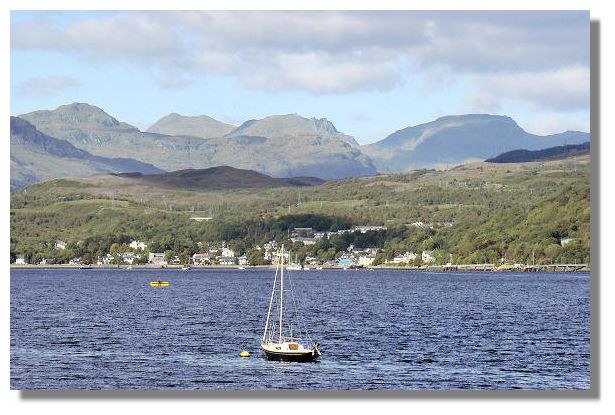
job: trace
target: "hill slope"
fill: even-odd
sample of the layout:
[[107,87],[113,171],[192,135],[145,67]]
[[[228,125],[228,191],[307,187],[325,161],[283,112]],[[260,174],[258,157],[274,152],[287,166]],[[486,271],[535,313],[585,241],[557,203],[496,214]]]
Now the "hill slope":
[[45,179],[69,176],[89,176],[95,174],[111,172],[138,172],[150,174],[163,172],[154,166],[127,158],[107,158],[93,155],[83,150],[77,148],[67,141],[54,138],[42,133],[29,123],[17,117],[10,117],[10,138],[11,178],[10,182],[11,192],[20,188]]
[[361,151],[352,138],[337,132],[327,120],[309,120],[296,115],[282,116],[250,121],[223,137],[205,139],[201,137],[175,136],[143,132],[110,116],[99,108],[85,104],[69,104],[50,111],[37,111],[21,116],[46,134],[63,139],[93,154],[108,157],[130,154],[133,158],[152,164],[169,171],[193,168],[204,168],[225,165],[257,171],[277,177],[313,176],[325,179],[341,178],[350,176],[376,174],[376,170],[369,159]]
[[190,169],[158,174],[149,175],[130,173],[121,173],[116,175],[136,182],[140,181],[163,187],[168,187],[180,190],[224,190],[250,188],[264,188],[302,186],[312,186],[322,184],[323,180],[312,177],[278,178],[274,178],[254,171],[239,169],[227,166],[220,166],[206,169]]
[[[225,241],[238,252],[273,239],[291,246],[290,233],[294,227],[312,227],[317,230],[334,231],[356,225],[386,225],[388,230],[377,234],[339,235],[310,246],[291,244],[300,259],[309,254],[322,261],[333,259],[336,253],[345,252],[349,246],[382,248],[381,259],[394,257],[407,251],[419,253],[430,249],[442,264],[448,262],[452,253],[454,263],[498,263],[503,256],[512,263],[562,263],[589,262],[590,232],[590,206],[589,156],[580,156],[574,170],[569,159],[534,163],[503,164],[476,162],[445,171],[426,170],[332,181],[317,186],[297,188],[289,187],[194,191],[121,177],[105,175],[85,178],[50,180],[11,195],[11,251],[16,255],[32,253],[48,259],[59,254],[53,250],[53,241],[61,239],[74,246],[62,252],[64,260],[88,253],[94,258],[108,251],[114,243],[127,243],[134,239],[146,241],[151,252],[172,251],[187,258],[204,248],[198,243]],[[195,216],[211,216],[213,220],[200,223],[190,219]],[[417,222],[433,224],[433,228],[409,225]],[[562,245],[561,238],[572,238],[570,243]]]
[[586,142],[581,144],[551,147],[546,149],[531,151],[523,149],[515,150],[501,154],[496,157],[486,160],[486,162],[497,163],[516,163],[536,161],[560,159],[575,156],[588,155],[590,152],[590,143]]
[[532,150],[567,144],[576,144],[589,141],[589,133],[571,131],[547,136],[540,136],[528,133],[518,126],[516,122],[508,117],[483,114],[471,114],[456,116],[446,116],[425,124],[404,128],[373,144],[361,148],[369,156],[381,172],[405,171],[417,168],[428,168],[459,164],[463,162],[482,160],[495,156],[504,152],[521,148]]
[[206,115],[194,116],[183,116],[176,113],[172,113],[163,117],[147,129],[147,132],[169,135],[181,135],[194,136],[204,138],[210,138],[221,137],[233,131],[236,127],[216,120]]

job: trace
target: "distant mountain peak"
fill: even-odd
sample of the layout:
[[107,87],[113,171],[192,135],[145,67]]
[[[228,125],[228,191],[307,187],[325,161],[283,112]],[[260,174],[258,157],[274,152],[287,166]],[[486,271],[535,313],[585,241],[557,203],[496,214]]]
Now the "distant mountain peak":
[[173,112],[162,117],[146,130],[148,132],[169,135],[175,135],[192,136],[204,138],[212,138],[221,137],[235,129],[235,126],[219,121],[207,115],[187,116]]
[[273,115],[260,119],[249,120],[240,125],[236,130],[229,134],[230,136],[249,135],[269,137],[276,136],[304,134],[307,135],[332,135],[341,134],[330,121],[325,118],[307,118],[295,113],[290,114]]
[[571,132],[542,136],[529,133],[522,128],[510,116],[486,114],[445,115],[430,122],[398,130],[382,140],[364,147],[363,151],[369,156],[381,172],[404,171],[413,169],[455,165],[470,160],[483,160],[507,151],[523,148],[535,150],[567,143],[572,144],[590,140],[587,133]]
[[61,124],[65,127],[82,126],[87,125],[93,128],[115,129],[128,130],[138,130],[137,128],[126,123],[119,121],[97,106],[85,103],[76,102],[74,103],[62,105],[52,110],[40,110],[18,116],[36,124],[39,129],[44,125]]

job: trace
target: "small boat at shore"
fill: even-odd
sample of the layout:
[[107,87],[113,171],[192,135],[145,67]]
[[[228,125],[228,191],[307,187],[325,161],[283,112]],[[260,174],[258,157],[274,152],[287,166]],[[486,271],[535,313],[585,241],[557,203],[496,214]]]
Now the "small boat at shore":
[[82,265],[78,268],[81,269],[92,269],[92,266],[90,265]]
[[[304,362],[314,361],[322,355],[318,347],[318,343],[312,340],[302,320],[302,315],[298,312],[292,284],[292,279],[288,276],[287,288],[284,284],[285,271],[284,260],[284,247],[282,246],[275,258],[276,267],[273,286],[261,345],[261,349],[268,360]],[[285,307],[284,299],[286,291],[291,292],[290,301],[291,307]],[[277,322],[272,313],[277,314]],[[293,309],[289,315],[289,308]]]
[[181,270],[186,271],[187,271],[191,270],[191,267],[187,265],[183,266],[182,266]]
[[152,281],[148,284],[153,287],[165,287],[170,285],[171,284],[167,281],[162,281],[158,280],[156,281]]

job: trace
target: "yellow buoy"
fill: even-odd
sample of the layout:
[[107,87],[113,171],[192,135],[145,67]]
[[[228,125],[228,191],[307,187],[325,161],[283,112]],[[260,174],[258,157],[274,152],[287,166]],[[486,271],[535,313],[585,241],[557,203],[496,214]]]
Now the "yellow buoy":
[[241,357],[249,357],[252,355],[247,351],[242,351],[240,354]]
[[150,286],[157,287],[162,287],[169,286],[169,282],[167,281],[152,281],[151,283],[150,281]]

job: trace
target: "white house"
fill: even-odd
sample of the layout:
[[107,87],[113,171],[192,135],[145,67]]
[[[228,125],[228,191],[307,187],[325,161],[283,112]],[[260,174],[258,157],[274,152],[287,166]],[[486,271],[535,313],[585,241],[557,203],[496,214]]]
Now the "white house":
[[410,252],[406,251],[403,255],[399,255],[393,258],[394,259],[389,262],[391,262],[396,264],[409,263],[415,260],[417,256],[417,254]]
[[246,255],[245,254],[239,257],[238,258],[238,264],[241,266],[249,265],[249,262]]
[[560,241],[561,246],[564,246],[574,241],[574,238],[562,238]]
[[165,259],[165,254],[163,253],[149,253],[148,260],[148,262],[157,265],[167,265],[167,261]]
[[101,258],[99,256],[97,263],[99,265],[108,265],[113,263],[114,261],[114,257],[110,254],[108,253]]
[[358,231],[361,233],[365,233],[369,231],[376,231],[387,230],[387,226],[379,226],[364,225],[360,226],[355,226],[351,229],[354,231]]
[[358,257],[358,265],[366,267],[372,265],[375,259],[375,255],[362,255]]
[[192,257],[192,262],[197,265],[201,265],[210,263],[210,257],[209,253],[194,253]]
[[218,263],[221,265],[234,265],[235,263],[235,257],[228,257],[222,256],[218,258]]
[[130,248],[137,250],[137,249],[144,250],[146,249],[148,245],[143,242],[137,240],[133,240],[129,245]]
[[229,248],[225,247],[221,249],[221,256],[224,257],[235,257],[235,254],[233,250]]
[[123,262],[129,264],[133,264],[135,260],[141,258],[141,256],[132,252],[125,252],[121,254],[121,255]]
[[24,257],[22,256],[16,257],[15,264],[19,265],[23,265],[27,264]]
[[47,265],[47,260],[46,258],[42,258],[39,262],[38,265]]
[[55,243],[55,247],[56,249],[60,249],[62,250],[66,249],[66,245],[64,241],[58,240],[56,240]]
[[80,265],[81,263],[81,259],[80,257],[76,257],[69,260],[69,265]]
[[422,262],[427,263],[431,263],[435,262],[436,259],[435,258],[432,254],[433,254],[433,251],[423,251],[422,254]]

